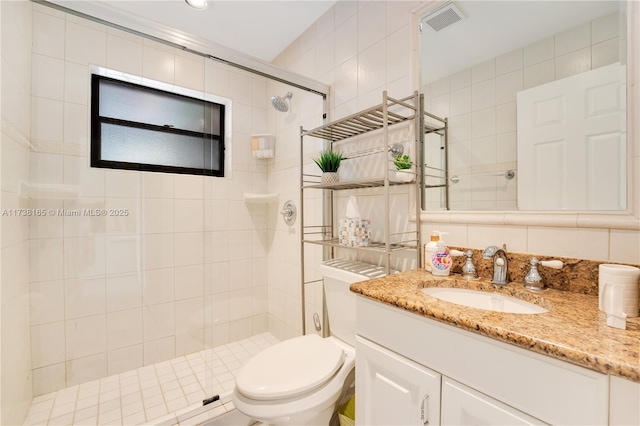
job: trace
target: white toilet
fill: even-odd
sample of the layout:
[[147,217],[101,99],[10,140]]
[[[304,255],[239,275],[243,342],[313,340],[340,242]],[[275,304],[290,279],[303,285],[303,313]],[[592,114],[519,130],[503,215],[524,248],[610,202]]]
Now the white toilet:
[[339,399],[350,388],[355,385],[355,295],[349,291],[349,284],[385,275],[383,269],[366,264],[338,259],[325,262],[319,269],[323,276],[327,307],[329,316],[331,336],[324,339],[313,333],[281,342],[261,352],[248,361],[238,372],[233,397],[234,407],[249,417],[273,425],[328,425]]

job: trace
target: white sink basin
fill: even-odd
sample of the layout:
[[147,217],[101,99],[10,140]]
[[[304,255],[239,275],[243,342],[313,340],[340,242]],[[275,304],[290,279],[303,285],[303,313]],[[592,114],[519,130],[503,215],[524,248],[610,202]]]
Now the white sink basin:
[[549,312],[548,310],[535,304],[512,297],[498,294],[459,288],[450,288],[432,287],[421,289],[425,293],[441,300],[478,309],[482,309],[499,312],[525,314],[536,314]]

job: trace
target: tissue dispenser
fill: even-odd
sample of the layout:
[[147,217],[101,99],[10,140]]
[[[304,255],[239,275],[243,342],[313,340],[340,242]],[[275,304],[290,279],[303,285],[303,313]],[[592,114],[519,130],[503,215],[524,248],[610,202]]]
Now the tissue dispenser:
[[364,219],[341,219],[339,222],[339,244],[350,247],[365,247],[369,246],[370,238],[370,220]]

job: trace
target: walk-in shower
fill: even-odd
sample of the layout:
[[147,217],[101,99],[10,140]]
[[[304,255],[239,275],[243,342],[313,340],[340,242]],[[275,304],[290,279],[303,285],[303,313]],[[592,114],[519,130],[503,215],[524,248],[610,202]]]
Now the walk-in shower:
[[[2,132],[0,151],[11,167],[2,168],[2,207],[9,212],[2,217],[2,324],[12,324],[2,331],[2,402],[0,424],[157,423],[201,414],[203,401],[215,401],[207,407],[216,416],[229,398],[238,368],[253,355],[273,343],[302,334],[302,302],[308,313],[322,315],[322,282],[307,285],[307,299],[302,301],[299,227],[283,225],[278,208],[287,198],[299,203],[299,143],[294,135],[303,122],[312,128],[322,125],[327,88],[308,80],[298,84],[264,74],[272,70],[249,72],[189,49],[149,42],[139,33],[108,34],[106,23],[45,2],[1,2],[3,20],[17,24],[2,26],[2,36],[15,41],[16,49],[3,50],[2,87],[14,87],[17,109],[2,112],[12,132]],[[159,157],[140,159],[138,168],[95,167],[91,162],[97,130],[88,123],[100,123],[101,141],[116,128],[110,120],[138,122],[132,142],[176,135],[176,158],[184,169],[152,171],[148,166]],[[108,79],[137,83],[117,107],[136,101],[140,108],[122,108],[107,117],[106,98],[93,91],[92,72]],[[276,158],[252,157],[249,143],[255,135],[270,135],[283,150]],[[204,167],[214,157],[199,134],[224,142],[222,173],[212,176]],[[142,69],[143,58],[162,53],[171,74],[162,76],[160,63]],[[276,194],[278,203],[253,203],[244,201],[245,193]],[[208,101],[224,106],[224,114],[210,114]],[[33,44],[40,36],[58,40],[59,44]],[[296,95],[296,114],[282,114],[277,111],[290,111],[292,95]],[[112,57],[125,43],[132,54]],[[120,152],[129,159],[135,152],[128,146]],[[58,78],[49,78],[54,61]],[[176,83],[167,91],[163,78]],[[161,105],[180,108],[180,115]],[[113,83],[108,89],[121,89],[125,86]],[[154,145],[146,154],[160,154]],[[189,61],[189,68],[172,66]],[[59,45],[66,48],[59,60]]]

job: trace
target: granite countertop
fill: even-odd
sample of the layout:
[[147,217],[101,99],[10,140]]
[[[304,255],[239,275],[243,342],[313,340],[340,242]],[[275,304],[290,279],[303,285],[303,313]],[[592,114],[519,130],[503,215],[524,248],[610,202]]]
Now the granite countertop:
[[[353,292],[390,305],[467,330],[603,373],[617,376],[640,383],[640,318],[627,319],[627,330],[620,330],[606,325],[606,315],[598,310],[598,296],[549,289],[536,293],[526,290],[522,284],[511,283],[501,289],[486,280],[467,281],[456,275],[448,277],[435,277],[421,268],[380,278],[352,284],[350,288]],[[455,287],[473,289],[513,296],[539,305],[549,310],[547,314],[513,314],[477,309],[439,300],[422,292],[423,287]]]

